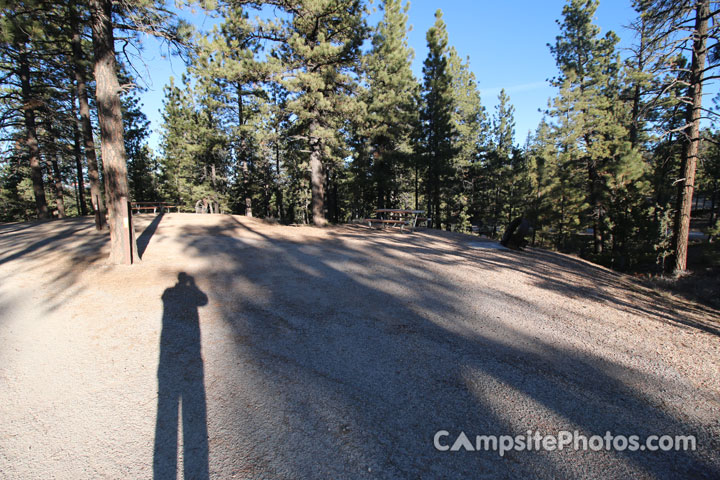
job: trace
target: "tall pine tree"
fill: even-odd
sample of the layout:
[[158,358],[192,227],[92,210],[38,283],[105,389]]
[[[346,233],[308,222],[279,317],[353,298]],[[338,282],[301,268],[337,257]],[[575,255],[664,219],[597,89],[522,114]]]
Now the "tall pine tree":
[[383,6],[384,15],[376,30],[372,40],[372,48],[364,60],[364,66],[368,87],[365,100],[367,107],[366,123],[361,134],[369,139],[369,146],[371,180],[375,191],[377,208],[398,207],[400,183],[406,164],[411,151],[410,145],[410,136],[417,123],[418,84],[411,71],[411,64],[414,54],[407,44],[407,12],[409,5],[401,7],[401,0],[385,0]]
[[435,14],[435,23],[427,32],[426,37],[429,51],[423,67],[423,81],[420,135],[421,141],[420,150],[424,175],[424,190],[428,213],[435,228],[441,228],[442,222],[441,204],[446,190],[448,177],[452,174],[452,162],[458,150],[455,144],[456,131],[453,122],[454,99],[452,85],[452,79],[448,70],[448,37],[445,24],[442,19],[442,10],[437,10]]

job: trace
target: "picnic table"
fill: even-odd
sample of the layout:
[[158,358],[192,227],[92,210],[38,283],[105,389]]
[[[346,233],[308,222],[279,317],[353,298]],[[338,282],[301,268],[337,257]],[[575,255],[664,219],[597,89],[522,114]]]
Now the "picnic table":
[[173,208],[177,208],[179,213],[179,207],[165,202],[131,202],[131,208],[139,213],[143,211],[148,211],[152,210],[153,213],[161,212],[168,211]]
[[418,222],[427,221],[428,219],[424,217],[425,211],[421,210],[395,209],[375,209],[377,218],[367,218],[363,221],[368,223],[369,228],[374,224],[378,224],[382,226],[400,227],[401,231],[406,227],[412,232],[417,227]]

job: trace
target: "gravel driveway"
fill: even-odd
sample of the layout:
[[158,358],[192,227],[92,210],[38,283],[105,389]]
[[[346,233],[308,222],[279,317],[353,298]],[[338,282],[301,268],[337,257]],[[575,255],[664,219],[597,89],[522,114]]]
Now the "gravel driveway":
[[[47,479],[145,478],[282,479],[317,478],[720,478],[720,312],[645,289],[628,278],[574,257],[532,249],[522,252],[478,247],[477,237],[428,230],[407,234],[352,226],[325,228],[285,227],[237,216],[169,214],[136,216],[144,262],[131,267],[106,266],[107,234],[94,232],[91,218],[0,226],[0,478]],[[476,451],[476,436],[558,435],[562,430],[578,436],[635,435],[643,442],[652,435],[694,435],[696,451],[538,450]],[[455,444],[458,451],[438,451]]]

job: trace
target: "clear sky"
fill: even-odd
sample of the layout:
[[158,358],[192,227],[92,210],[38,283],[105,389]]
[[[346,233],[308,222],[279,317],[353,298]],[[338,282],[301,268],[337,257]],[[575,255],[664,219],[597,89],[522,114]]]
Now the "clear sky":
[[[427,53],[425,33],[434,22],[434,12],[440,7],[447,27],[450,42],[463,58],[470,56],[470,66],[479,83],[483,104],[491,115],[501,88],[505,88],[516,110],[516,143],[523,144],[529,131],[534,131],[542,115],[538,110],[546,107],[548,99],[555,95],[555,90],[548,86],[547,80],[558,73],[547,43],[553,44],[559,31],[555,20],[561,17],[564,0],[522,0],[518,1],[448,0],[442,2],[427,0],[410,1],[409,20],[412,30],[408,35],[409,43],[415,52],[413,71],[418,79],[422,79],[422,63]],[[185,67],[178,58],[163,59],[155,40],[148,39],[143,53],[146,69],[139,68],[148,89],[142,96],[143,110],[149,118],[153,132],[150,139],[150,146],[157,151],[159,138],[163,90],[171,75],[179,79]],[[620,48],[628,48],[632,42],[632,33],[624,28],[636,18],[630,0],[600,0],[595,22],[603,33],[612,30],[621,38]],[[214,21],[201,13],[184,12],[181,16],[194,23],[199,30],[210,30]],[[371,20],[377,19],[378,15],[372,15]]]

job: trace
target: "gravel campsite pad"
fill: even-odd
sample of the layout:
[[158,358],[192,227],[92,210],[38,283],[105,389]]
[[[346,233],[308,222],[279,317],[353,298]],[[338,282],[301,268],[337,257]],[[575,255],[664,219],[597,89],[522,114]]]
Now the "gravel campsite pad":
[[[477,237],[423,230],[411,234],[352,226],[324,228],[280,226],[238,216],[169,214],[136,216],[142,263],[127,267],[107,266],[108,233],[94,231],[91,218],[0,225],[0,478],[36,479],[165,478],[266,479],[334,478],[720,478],[720,323],[718,312],[643,288],[630,278],[570,256],[533,249],[518,252],[478,245]],[[480,435],[556,435],[562,431],[593,435],[657,436],[694,435],[696,451],[636,451],[565,449],[493,451],[439,451],[434,443],[449,447],[464,433],[474,446]]]

